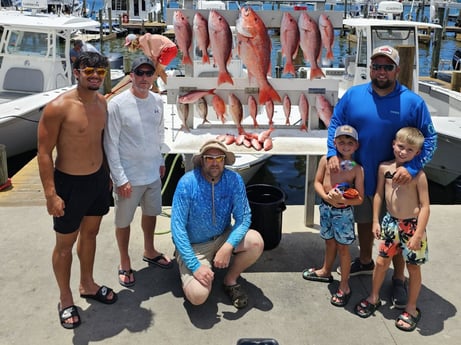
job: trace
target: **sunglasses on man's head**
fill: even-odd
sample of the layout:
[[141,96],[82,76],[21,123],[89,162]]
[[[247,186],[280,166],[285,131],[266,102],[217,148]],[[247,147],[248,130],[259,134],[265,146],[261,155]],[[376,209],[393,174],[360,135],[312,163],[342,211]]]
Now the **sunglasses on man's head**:
[[86,67],[78,70],[81,72],[86,76],[90,76],[92,75],[96,72],[100,77],[105,77],[106,73],[107,75],[107,70],[104,68],[103,68]]
[[371,66],[373,70],[377,71],[383,69],[385,70],[383,71],[389,72],[393,71],[395,69],[396,65],[392,64],[372,64]]
[[146,75],[148,77],[150,77],[154,75],[154,70],[141,70],[137,69],[139,70],[134,70],[134,73],[135,75],[140,77]]
[[219,163],[223,162],[226,156],[224,155],[216,155],[218,156],[210,155],[203,155],[203,159],[208,163],[215,161]]

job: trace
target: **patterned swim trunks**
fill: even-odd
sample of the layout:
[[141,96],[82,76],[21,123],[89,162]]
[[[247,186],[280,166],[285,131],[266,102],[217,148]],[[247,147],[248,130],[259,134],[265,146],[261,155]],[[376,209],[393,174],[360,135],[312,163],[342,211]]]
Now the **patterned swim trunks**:
[[387,258],[392,257],[401,251],[406,262],[411,264],[420,265],[428,261],[428,253],[427,238],[425,234],[421,242],[421,248],[418,250],[410,250],[407,246],[415,231],[417,226],[417,218],[399,219],[392,217],[388,212],[383,219],[381,226],[381,240],[378,248],[380,256]]

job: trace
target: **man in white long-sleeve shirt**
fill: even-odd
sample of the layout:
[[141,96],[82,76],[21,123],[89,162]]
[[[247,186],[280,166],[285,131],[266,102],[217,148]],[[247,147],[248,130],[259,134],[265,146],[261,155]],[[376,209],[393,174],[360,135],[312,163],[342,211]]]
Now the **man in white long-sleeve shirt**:
[[134,285],[135,279],[131,265],[129,250],[130,225],[133,219],[137,206],[141,204],[142,212],[141,226],[144,233],[144,249],[143,260],[151,264],[164,268],[172,268],[172,263],[169,258],[155,249],[154,242],[154,234],[156,222],[156,216],[161,213],[161,179],[165,172],[165,167],[161,149],[164,139],[163,103],[160,96],[150,91],[155,70],[154,65],[147,57],[139,57],[133,61],[130,75],[132,80],[132,87],[111,99],[108,105],[108,121],[104,137],[104,145],[114,187],[115,218],[116,236],[120,253],[119,282],[122,286],[128,287]]

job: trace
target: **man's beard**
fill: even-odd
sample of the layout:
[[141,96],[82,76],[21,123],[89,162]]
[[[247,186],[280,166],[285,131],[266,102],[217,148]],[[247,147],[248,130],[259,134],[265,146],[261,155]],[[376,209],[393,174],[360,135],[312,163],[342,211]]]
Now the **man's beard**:
[[394,82],[390,80],[387,80],[384,82],[377,81],[379,80],[375,78],[376,79],[372,79],[372,83],[376,88],[381,89],[387,89],[393,86]]

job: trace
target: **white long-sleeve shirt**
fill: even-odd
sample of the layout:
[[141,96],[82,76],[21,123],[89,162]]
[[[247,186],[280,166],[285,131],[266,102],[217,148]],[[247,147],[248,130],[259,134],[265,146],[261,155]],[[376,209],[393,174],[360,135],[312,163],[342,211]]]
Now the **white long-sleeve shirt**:
[[150,184],[160,178],[160,166],[165,164],[161,151],[161,147],[164,142],[164,130],[163,103],[161,97],[153,92],[149,92],[149,96],[144,99],[135,97],[129,89],[111,99],[108,105],[108,120],[104,135],[104,146],[113,182],[117,188],[129,181],[133,186]]

